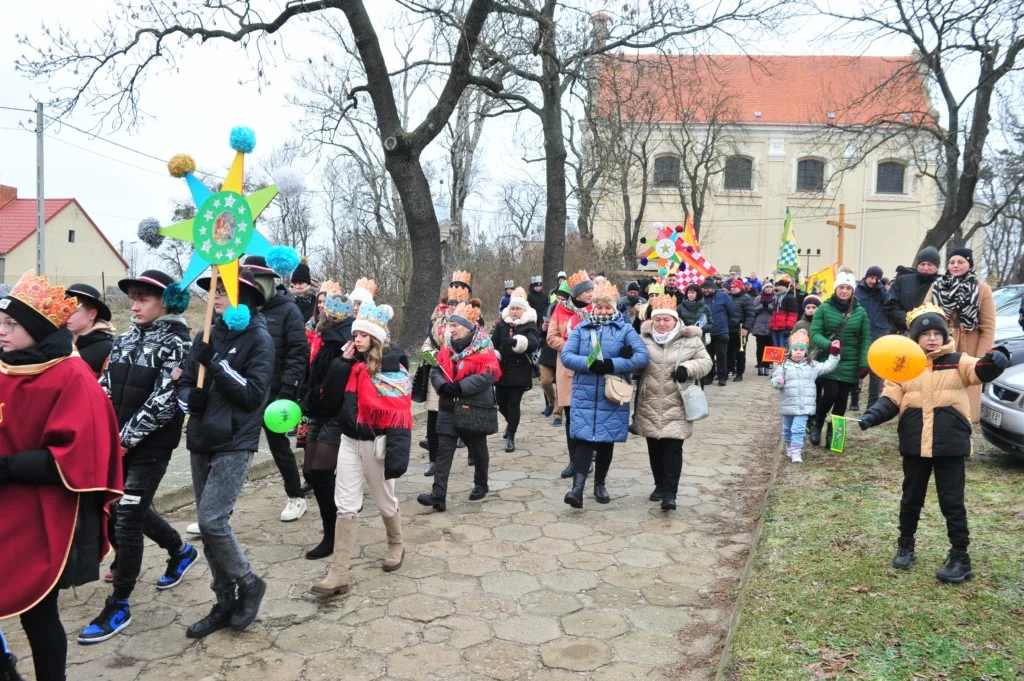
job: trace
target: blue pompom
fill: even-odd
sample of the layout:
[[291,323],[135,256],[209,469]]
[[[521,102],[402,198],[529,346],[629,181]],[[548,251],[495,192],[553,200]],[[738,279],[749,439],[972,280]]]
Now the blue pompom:
[[226,309],[221,317],[229,330],[236,331],[241,331],[246,329],[250,323],[251,314],[248,306],[244,304],[240,304],[239,306]]
[[236,151],[244,153],[250,153],[254,150],[256,141],[254,132],[251,128],[242,126],[233,127],[230,133],[230,146]]
[[280,277],[285,278],[289,277],[295,269],[301,263],[301,258],[295,249],[285,246],[273,246],[268,251],[265,258],[268,267],[276,272]]
[[164,291],[163,296],[163,302],[169,314],[180,314],[187,311],[191,298],[189,291],[185,288],[181,286],[180,282],[171,283]]

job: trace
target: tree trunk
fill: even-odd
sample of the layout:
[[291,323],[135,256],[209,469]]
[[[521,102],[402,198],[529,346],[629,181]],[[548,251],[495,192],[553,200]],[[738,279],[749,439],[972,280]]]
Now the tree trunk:
[[412,258],[412,274],[409,290],[418,294],[408,296],[404,302],[402,327],[398,337],[398,344],[410,352],[418,348],[426,334],[436,298],[441,285],[441,257],[439,225],[434,210],[429,184],[417,156],[400,156],[386,154],[386,167],[400,196],[403,213],[408,231]]
[[562,126],[561,94],[557,82],[557,74],[555,74],[556,81],[544,87],[544,105],[542,111],[542,122],[544,138],[547,192],[543,257],[543,277],[545,289],[551,290],[556,284],[557,272],[564,267],[565,234],[567,209],[566,178],[565,166],[567,155]]

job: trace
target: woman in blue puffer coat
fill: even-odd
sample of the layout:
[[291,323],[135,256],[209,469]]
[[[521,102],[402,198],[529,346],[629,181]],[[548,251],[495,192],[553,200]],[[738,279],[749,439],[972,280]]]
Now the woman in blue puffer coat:
[[[588,318],[573,329],[560,353],[563,366],[574,373],[571,400],[572,418],[570,436],[575,439],[573,487],[563,500],[575,508],[582,508],[583,490],[592,458],[596,455],[594,494],[598,503],[607,503],[611,500],[604,485],[613,455],[614,442],[625,442],[628,434],[629,400],[620,405],[608,400],[605,395],[607,376],[615,376],[629,384],[631,373],[641,370],[647,365],[649,356],[645,345],[630,323],[623,319],[616,307],[618,292],[614,285],[605,283],[594,288],[593,311]],[[598,346],[600,351],[591,359],[592,350]]]

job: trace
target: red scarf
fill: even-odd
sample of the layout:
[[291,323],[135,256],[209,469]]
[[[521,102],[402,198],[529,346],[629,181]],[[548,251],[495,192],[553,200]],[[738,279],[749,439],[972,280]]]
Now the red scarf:
[[378,371],[374,376],[370,375],[364,362],[357,362],[352,369],[346,388],[346,392],[356,393],[358,402],[357,413],[357,423],[366,426],[375,431],[395,428],[412,429],[411,382],[407,371],[403,367],[401,371],[389,372]]
[[493,374],[496,381],[501,377],[501,371],[499,361],[490,340],[482,329],[477,329],[476,333],[469,346],[460,352],[453,354],[450,344],[445,346],[437,355],[436,360],[446,375],[456,381],[474,374]]

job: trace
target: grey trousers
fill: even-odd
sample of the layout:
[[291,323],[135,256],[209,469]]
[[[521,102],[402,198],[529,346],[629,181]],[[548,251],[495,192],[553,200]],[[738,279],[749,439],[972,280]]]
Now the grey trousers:
[[251,450],[211,453],[191,452],[191,469],[197,508],[198,522],[203,541],[203,550],[212,575],[211,587],[215,593],[232,587],[234,583],[251,572],[251,568],[229,522],[232,511],[246,479],[254,454]]

